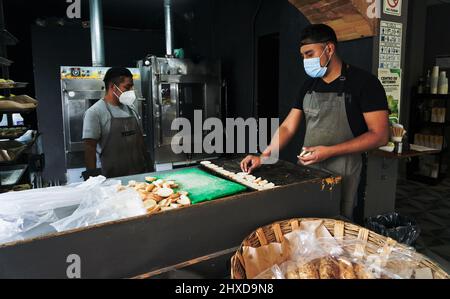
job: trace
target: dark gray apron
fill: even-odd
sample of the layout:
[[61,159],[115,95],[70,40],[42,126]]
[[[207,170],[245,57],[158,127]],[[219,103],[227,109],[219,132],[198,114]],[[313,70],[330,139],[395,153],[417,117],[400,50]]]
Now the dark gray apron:
[[111,125],[110,130],[100,156],[102,167],[102,174],[108,178],[112,178],[144,173],[148,170],[148,161],[142,131],[138,122],[138,118],[136,112],[128,106],[132,116],[124,118],[115,118],[111,112],[109,105],[105,102],[107,109],[111,116]]
[[[355,138],[349,124],[346,109],[346,98],[351,99],[351,95],[345,95],[345,88],[347,69],[347,65],[343,64],[342,73],[340,79],[340,89],[338,93],[319,93],[314,91],[318,78],[304,98],[303,106],[306,122],[306,133],[304,147],[325,146],[332,146],[346,142]],[[361,154],[353,154],[330,158],[328,160],[312,165],[309,167],[329,172],[342,176],[341,214],[351,220],[353,216],[353,211],[357,202],[357,196],[362,166],[362,158]]]

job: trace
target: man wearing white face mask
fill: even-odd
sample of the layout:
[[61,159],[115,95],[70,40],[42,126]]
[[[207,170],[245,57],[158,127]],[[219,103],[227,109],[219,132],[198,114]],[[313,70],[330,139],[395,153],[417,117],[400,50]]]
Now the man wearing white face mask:
[[389,139],[388,108],[386,94],[383,87],[377,78],[370,73],[349,65],[342,61],[337,52],[337,39],[334,30],[328,26],[323,24],[309,25],[302,33],[300,48],[300,53],[304,59],[304,66],[306,74],[310,77],[303,85],[290,113],[275,135],[270,145],[260,157],[248,156],[241,163],[242,170],[249,173],[261,165],[272,152],[277,152],[287,145],[296,133],[304,116],[306,122],[306,134],[303,149],[298,157],[300,164],[342,176],[341,214],[351,219],[357,202],[357,194],[362,168],[362,153],[387,144]]
[[98,153],[101,163],[101,174],[109,178],[144,173],[148,171],[150,165],[144,142],[142,130],[139,123],[139,116],[134,106],[136,99],[136,95],[133,89],[133,77],[130,71],[125,68],[110,68],[104,78],[106,93],[104,99],[99,101],[86,111],[83,126],[83,139],[85,146],[85,160],[87,171],[84,175],[86,177],[90,175],[100,174],[96,166]]

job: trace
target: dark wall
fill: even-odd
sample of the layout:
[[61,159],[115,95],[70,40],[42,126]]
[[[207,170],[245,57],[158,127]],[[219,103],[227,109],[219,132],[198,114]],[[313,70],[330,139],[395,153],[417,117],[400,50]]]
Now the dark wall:
[[253,51],[254,47],[253,24],[253,19],[257,11],[258,1],[224,0],[220,0],[216,2],[214,14],[216,16],[214,40],[215,40],[216,50],[215,56],[220,57],[223,65],[223,74],[227,81],[229,87],[228,92],[229,105],[228,109],[230,117],[240,116],[245,118],[253,116],[253,90],[254,60]]
[[[40,103],[38,110],[39,127],[43,137],[43,144],[46,155],[46,171],[44,175],[48,178],[64,180],[65,168],[65,163],[63,129],[61,93],[59,71],[61,66],[67,65],[82,66],[91,66],[90,35],[89,30],[78,27],[67,26],[63,27],[44,27],[32,26],[32,39],[36,96]],[[163,36],[161,32],[140,32],[116,30],[105,30],[105,58],[107,66],[117,66],[136,67],[136,61],[140,59],[147,53],[152,53],[156,55],[162,55],[164,51],[163,46]]]
[[430,6],[427,11],[427,21],[425,43],[425,57],[424,64],[425,68],[431,68],[436,64],[435,58],[439,55],[450,55],[450,36],[447,31],[450,26],[450,4],[441,4],[439,5]]
[[412,90],[417,84],[420,77],[424,76],[425,39],[426,33],[426,27],[427,1],[419,0],[410,1],[410,7],[408,19],[408,24],[409,28],[407,35],[406,48],[408,49],[405,54],[405,61],[406,59],[404,74],[405,77],[404,82],[404,94],[402,105],[408,105],[407,115],[403,117],[405,124],[408,128],[411,121],[409,114],[410,109],[409,108],[411,102]]
[[[300,36],[301,30],[309,24],[309,21],[293,6],[286,2],[281,13],[280,32],[280,86],[279,95],[280,103],[279,107],[280,115],[280,123],[284,120],[289,113],[295,100],[297,99],[299,91],[307,76],[304,71],[302,59],[299,52]],[[298,154],[300,148],[303,143],[305,128],[305,122],[303,121],[300,131],[288,146],[281,154],[281,158],[294,162],[295,158]]]

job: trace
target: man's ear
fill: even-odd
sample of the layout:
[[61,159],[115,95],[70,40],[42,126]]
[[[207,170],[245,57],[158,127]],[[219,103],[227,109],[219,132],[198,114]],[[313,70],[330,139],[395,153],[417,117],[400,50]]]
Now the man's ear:
[[328,50],[329,55],[334,55],[336,52],[336,45],[333,43],[329,43],[328,46],[329,52]]
[[113,83],[109,83],[109,84],[110,85],[106,86],[106,90],[105,91],[107,94],[111,92],[115,92],[114,88],[114,84]]

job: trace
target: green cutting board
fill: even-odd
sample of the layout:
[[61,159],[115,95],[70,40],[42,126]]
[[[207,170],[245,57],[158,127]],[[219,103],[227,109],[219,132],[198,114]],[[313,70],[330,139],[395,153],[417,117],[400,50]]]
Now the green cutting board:
[[179,186],[178,190],[186,191],[189,192],[189,197],[193,204],[209,201],[239,193],[244,191],[247,189],[245,186],[220,178],[210,174],[197,168],[186,168],[188,169],[183,169],[172,172],[157,174],[157,178],[160,179],[175,181]]

